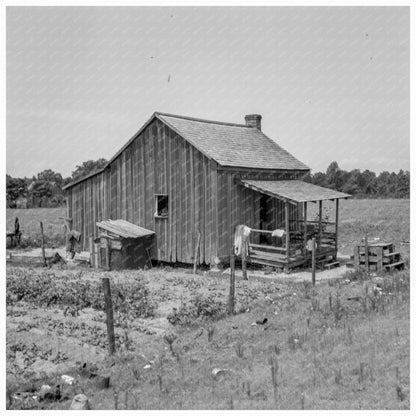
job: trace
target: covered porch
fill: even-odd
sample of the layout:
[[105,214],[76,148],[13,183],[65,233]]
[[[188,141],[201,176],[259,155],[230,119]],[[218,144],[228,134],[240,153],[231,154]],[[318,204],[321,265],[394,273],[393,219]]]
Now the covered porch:
[[[316,262],[321,263],[336,261],[338,248],[339,200],[350,197],[351,195],[297,180],[287,180],[277,181],[240,179],[240,184],[261,194],[279,200],[284,207],[284,213],[277,229],[272,229],[266,226],[262,226],[258,229],[252,229],[248,241],[248,250],[247,261],[251,263],[281,268],[286,271],[299,266],[305,266],[311,262],[311,242],[315,241]],[[323,216],[323,201],[332,201],[334,205],[334,217],[331,221]],[[312,202],[316,215],[314,219],[308,219],[308,213]],[[295,207],[296,215],[292,215]]]

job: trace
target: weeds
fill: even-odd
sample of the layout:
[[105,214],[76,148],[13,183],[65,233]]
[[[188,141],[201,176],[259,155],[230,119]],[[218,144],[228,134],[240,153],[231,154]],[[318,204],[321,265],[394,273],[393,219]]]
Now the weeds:
[[403,392],[402,388],[399,384],[397,387],[396,385],[396,390],[397,396],[400,401],[404,401],[405,397],[405,396]]
[[250,381],[243,381],[242,386],[242,392],[248,394],[246,395],[250,397],[251,393],[251,388]]
[[312,312],[313,311],[319,311],[320,309],[320,302],[318,298],[315,298],[311,299]]
[[301,410],[305,410],[305,395],[302,391],[300,399]]
[[[216,303],[209,304],[204,300],[188,302],[190,323],[202,324],[198,329],[181,332],[180,343],[169,332],[162,342],[163,351],[150,368],[142,371],[143,365],[124,361],[120,378],[114,378],[114,389],[108,391],[105,403],[110,409],[113,405],[111,391],[117,391],[113,406],[120,410],[128,407],[145,408],[192,408],[203,405],[207,408],[220,407],[234,409],[244,406],[256,408],[270,407],[281,408],[315,408],[328,405],[328,384],[332,400],[343,400],[342,404],[356,406],[355,398],[348,402],[344,393],[355,389],[359,381],[358,391],[377,387],[377,393],[360,396],[362,408],[407,406],[409,401],[407,363],[396,358],[400,352],[407,359],[403,340],[407,335],[407,327],[398,318],[406,319],[405,313],[397,316],[395,306],[406,302],[409,283],[404,274],[383,276],[383,281],[377,280],[383,290],[375,289],[374,284],[366,281],[352,285],[329,288],[325,285],[317,285],[317,295],[308,290],[309,301],[292,297],[279,299],[279,314],[275,317],[269,314],[269,330],[263,331],[264,326],[250,327],[252,316],[234,316],[235,323],[226,322],[212,323]],[[233,371],[233,383],[224,375],[215,379],[211,377],[212,368],[219,367]],[[189,368],[187,354],[179,355],[179,346],[191,345],[194,341],[198,350],[189,355]],[[359,302],[346,303],[343,298],[360,294],[360,299],[367,297],[365,310]],[[164,338],[157,336],[146,338],[143,348],[152,348]],[[286,302],[296,303],[296,311],[286,309]],[[182,401],[177,396],[177,391],[186,392],[187,399]],[[378,382],[373,386],[365,385],[374,379]],[[377,316],[385,307],[386,316]],[[221,340],[221,348],[212,341]],[[85,392],[90,395],[89,385],[85,386]],[[389,377],[380,377],[381,371]],[[127,334],[126,342],[133,338]],[[393,310],[392,317],[386,314]],[[17,305],[14,312],[20,312]],[[402,347],[393,348],[396,343]],[[219,298],[211,298],[218,303]],[[198,319],[208,319],[204,323]],[[128,380],[123,379],[127,373]]]
[[211,342],[213,338],[215,330],[215,327],[211,325],[209,325],[207,330],[207,334],[208,342]]
[[278,400],[278,389],[277,391],[278,383],[278,374],[279,366],[276,357],[272,356],[270,357],[269,358],[269,362],[271,373],[271,378],[273,387],[273,391],[275,404],[277,404]]
[[216,299],[212,294],[206,297],[200,294],[197,294],[188,302],[181,305],[179,309],[173,307],[173,311],[167,317],[168,321],[173,325],[180,325],[184,326],[188,325],[195,324],[195,320],[199,318],[203,319],[218,320],[227,315],[227,305],[221,301]]
[[[59,276],[51,271],[46,272],[21,268],[14,268],[12,274],[8,274],[6,280],[6,299],[7,305],[12,305],[21,301],[32,303],[39,306],[47,307],[55,305],[65,306],[67,310],[71,309],[71,314],[76,315],[79,310],[90,307],[99,310],[105,310],[103,290],[101,281],[84,280],[81,273],[73,279],[68,280],[66,276]],[[128,319],[139,317],[145,318],[153,316],[157,305],[151,298],[149,290],[141,280],[137,279],[129,283],[121,283],[112,282],[112,297],[114,310],[126,315]]]
[[177,335],[175,333],[171,332],[166,332],[164,336],[164,340],[168,343],[170,351],[174,356],[173,345],[174,341],[177,339]]
[[335,323],[336,324],[338,324],[341,319],[345,311],[344,307],[342,305],[339,292],[337,292],[334,306],[332,310]]
[[364,379],[364,369],[366,364],[362,362],[360,362],[359,369],[359,379],[358,381],[360,384],[363,383]]
[[281,349],[277,344],[275,345],[274,346],[274,352],[278,357],[281,353]]
[[239,341],[236,346],[235,349],[236,354],[238,358],[244,358],[244,347],[242,342],[240,341]]
[[341,369],[338,369],[335,375],[335,379],[334,380],[337,385],[341,384],[342,377],[342,373]]
[[354,269],[356,270],[351,270],[346,272],[344,275],[344,279],[348,279],[350,281],[359,281],[368,280],[369,278],[369,273],[363,269]]
[[310,294],[311,284],[310,282],[305,280],[304,282],[303,280],[303,287],[304,293],[303,295],[305,299],[310,299]]
[[294,350],[298,349],[302,348],[304,337],[301,336],[296,333],[295,334],[291,334],[288,338],[288,342],[289,348],[291,351],[296,351]]
[[352,345],[353,343],[353,332],[352,328],[350,324],[348,324],[347,327],[347,343],[348,345]]

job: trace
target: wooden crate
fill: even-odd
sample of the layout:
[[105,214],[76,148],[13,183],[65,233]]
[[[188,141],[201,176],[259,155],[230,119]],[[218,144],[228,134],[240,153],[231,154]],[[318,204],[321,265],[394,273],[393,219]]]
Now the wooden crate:
[[355,247],[354,252],[354,264],[356,269],[366,269],[370,271],[376,271],[389,270],[393,268],[404,268],[404,261],[401,260],[401,254],[395,251],[395,247],[393,243],[389,242],[378,242],[376,243],[371,243],[367,245],[367,254],[365,244],[361,244]]

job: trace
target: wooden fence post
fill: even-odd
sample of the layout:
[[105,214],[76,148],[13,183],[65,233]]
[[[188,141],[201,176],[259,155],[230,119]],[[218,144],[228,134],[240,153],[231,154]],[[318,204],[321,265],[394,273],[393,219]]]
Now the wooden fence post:
[[369,257],[368,242],[368,238],[366,234],[365,239],[365,266],[367,273],[369,270]]
[[43,266],[46,267],[47,265],[45,251],[45,244],[44,237],[43,224],[41,220],[40,225],[41,234],[42,242],[42,250]]
[[234,309],[235,285],[235,256],[234,252],[233,252],[230,257],[230,283],[229,304],[229,315],[235,314],[234,313]]
[[315,285],[316,275],[315,277],[316,269],[316,249],[315,245],[316,243],[316,239],[314,238],[312,238],[312,285]]
[[319,203],[319,217],[318,232],[319,236],[318,241],[318,246],[319,250],[321,248],[322,232],[322,200],[320,200]]
[[241,259],[242,257],[242,276],[244,280],[248,280],[247,275],[247,255],[246,248],[247,250],[246,238],[247,237],[243,236],[242,244],[243,248],[242,253]]
[[377,252],[377,271],[380,272],[383,270],[383,247],[381,246],[376,248]]
[[307,252],[307,243],[308,239],[307,232],[307,202],[304,202],[303,206],[304,212],[303,211],[304,217],[304,225],[303,248],[302,253],[306,254]]
[[339,220],[339,199],[336,199],[335,202],[335,211],[336,209],[335,216],[335,256],[334,261],[338,260],[337,259],[338,253],[338,238]]
[[110,354],[115,354],[115,342],[114,327],[113,308],[111,296],[111,290],[110,285],[109,278],[103,278],[103,285],[105,301],[106,313],[106,320],[108,336],[109,346],[109,350]]
[[290,251],[290,230],[289,215],[290,217],[289,210],[289,203],[287,199],[285,202],[285,223],[286,243],[286,259],[287,263],[289,263]]
[[361,245],[357,245],[359,246],[355,246],[354,251],[354,265],[357,271],[358,270],[361,268],[360,261],[360,249]]

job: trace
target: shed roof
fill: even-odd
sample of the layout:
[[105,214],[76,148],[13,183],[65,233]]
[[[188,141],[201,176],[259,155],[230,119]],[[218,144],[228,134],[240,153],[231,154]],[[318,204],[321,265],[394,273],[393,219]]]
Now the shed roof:
[[161,113],[156,113],[159,118],[206,156],[216,161],[220,166],[283,170],[309,170],[309,168],[255,127],[251,127],[244,125],[219,122]]
[[351,195],[315,185],[305,182],[297,180],[239,180],[243,185],[259,192],[281,199],[288,200],[295,203],[302,202],[309,202],[334,199],[347,198],[351,196]]
[[118,236],[124,238],[138,238],[150,235],[155,234],[154,231],[149,230],[126,221],[121,219],[113,220],[109,219],[101,222],[97,222],[96,224],[99,228],[107,231],[114,236]]

